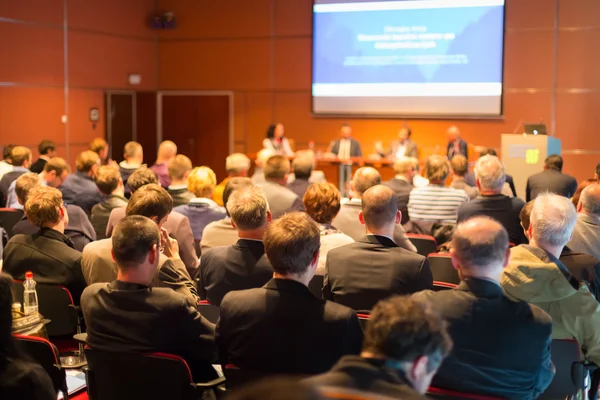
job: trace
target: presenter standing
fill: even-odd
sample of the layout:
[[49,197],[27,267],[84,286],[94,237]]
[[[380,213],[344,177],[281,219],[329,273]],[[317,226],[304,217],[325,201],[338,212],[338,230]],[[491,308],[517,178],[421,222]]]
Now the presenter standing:
[[447,131],[448,144],[447,147],[447,154],[448,160],[451,160],[454,156],[459,155],[463,155],[468,159],[468,147],[467,142],[460,138],[460,130],[455,126],[451,126]]
[[362,152],[361,147],[359,142],[351,138],[352,132],[352,127],[348,124],[343,124],[340,128],[340,134],[341,138],[337,140],[331,142],[327,151],[327,152],[337,156],[340,159],[346,160],[355,157],[362,157]]
[[399,159],[405,157],[418,158],[418,148],[416,143],[410,139],[412,133],[410,127],[405,125],[398,131],[398,140],[393,141],[390,150],[386,153],[384,152],[383,147],[379,140],[376,144],[376,150],[381,157],[387,157],[393,160]]
[[294,156],[294,152],[293,152],[289,143],[288,139],[284,137],[284,133],[285,133],[283,124],[277,123],[269,126],[268,131],[267,129],[266,137],[263,141],[263,148],[273,150],[278,154],[288,157]]

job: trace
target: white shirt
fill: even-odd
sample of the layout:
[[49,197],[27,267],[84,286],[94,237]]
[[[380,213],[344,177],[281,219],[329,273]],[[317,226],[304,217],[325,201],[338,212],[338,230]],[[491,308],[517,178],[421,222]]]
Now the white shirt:
[[405,156],[407,147],[405,143],[402,143],[398,148],[395,154],[396,159],[397,158],[401,158]]
[[7,173],[12,171],[13,170],[13,166],[5,161],[0,161],[0,180],[1,180],[3,176]]
[[347,139],[341,139],[340,142],[338,153],[338,158],[343,159],[349,159],[351,154],[351,140]]

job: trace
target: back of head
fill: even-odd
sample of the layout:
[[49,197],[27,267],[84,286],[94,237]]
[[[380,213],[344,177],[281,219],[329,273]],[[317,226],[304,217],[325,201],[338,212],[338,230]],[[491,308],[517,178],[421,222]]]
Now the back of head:
[[413,170],[414,170],[414,162],[412,158],[406,157],[400,157],[394,161],[393,170],[394,168],[394,173],[397,175],[403,175]]
[[167,165],[168,167],[168,173],[169,177],[173,180],[181,180],[185,179],[187,174],[192,170],[193,166],[191,160],[186,156],[182,154],[178,154],[169,160]]
[[122,180],[118,167],[111,165],[106,165],[99,168],[96,175],[94,179],[97,186],[101,193],[108,195],[112,194],[119,186],[119,185]]
[[318,223],[325,224],[331,223],[332,221],[339,212],[341,205],[341,194],[334,184],[327,182],[316,183],[309,186],[303,198],[303,204],[308,215]]
[[543,248],[550,247],[563,247],[571,238],[577,218],[577,214],[574,206],[567,198],[551,193],[545,193],[538,196],[535,201],[530,217],[532,232],[532,237],[539,246]]
[[250,168],[251,161],[245,154],[239,153],[235,153],[230,155],[226,159],[226,170],[228,174],[233,175],[237,175],[246,174]]
[[266,179],[280,180],[285,178],[289,174],[290,170],[290,161],[285,157],[281,155],[274,155],[269,158],[264,166],[264,174]]
[[11,160],[12,158],[12,150],[17,146],[13,144],[9,144],[3,147],[3,159],[6,160]]
[[238,230],[245,231],[249,231],[258,229],[264,226],[267,221],[267,212],[269,208],[266,196],[261,188],[254,186],[248,186],[234,191],[230,196],[227,203],[227,211]]
[[268,159],[276,154],[276,152],[272,149],[262,149],[257,153],[256,162],[257,166],[260,167],[264,167]]
[[381,175],[375,168],[371,167],[360,167],[354,174],[351,184],[353,191],[357,196],[361,196],[366,190],[376,185],[381,184]]
[[125,160],[135,159],[138,158],[142,158],[143,156],[143,149],[140,143],[139,143],[135,141],[130,141],[125,144],[124,149],[124,156]]
[[535,201],[536,200],[531,200],[525,204],[520,213],[520,217],[521,225],[526,232],[529,228],[531,221],[530,222],[531,214]]
[[380,185],[376,185],[363,193],[361,203],[362,211],[365,223],[369,230],[377,230],[385,228],[395,224],[398,211],[398,200],[394,191],[386,186]]
[[252,179],[245,177],[235,177],[230,179],[226,185],[223,192],[223,202],[226,207],[230,196],[235,190],[248,187],[253,186]]
[[138,215],[132,215],[126,217],[117,224],[114,229],[111,237],[113,254],[117,264],[120,270],[126,270],[130,268],[134,268],[141,264],[146,260],[148,253],[159,246],[160,236],[158,227],[153,221],[146,217]]
[[158,150],[158,157],[157,157],[160,161],[165,162],[169,160],[174,157],[177,153],[177,148],[176,144],[172,141],[168,140],[166,140],[160,143]]
[[493,148],[486,148],[479,152],[479,157],[483,157],[487,155],[496,156],[497,158],[497,153],[495,149]]
[[587,179],[581,182],[580,182],[572,198],[572,202],[576,208],[578,206],[581,196],[582,191],[590,185],[597,183],[600,183],[600,179]]
[[545,169],[550,170],[555,170],[561,172],[563,167],[563,160],[561,156],[559,155],[553,154],[555,155],[551,155],[546,158],[544,163],[545,165]]
[[51,226],[57,224],[61,218],[60,210],[63,205],[62,193],[56,188],[40,186],[29,191],[25,205],[24,210],[28,220],[36,227]]
[[126,210],[126,215],[141,215],[150,218],[157,217],[157,223],[161,221],[171,213],[173,206],[173,199],[166,190],[157,184],[148,184],[141,187],[133,193],[128,203]]
[[131,174],[127,180],[127,185],[131,188],[131,192],[135,192],[140,188],[146,185],[151,184],[158,184],[158,179],[154,171],[145,167],[141,167],[143,168],[139,168]]
[[308,151],[297,151],[293,162],[293,166],[294,174],[296,179],[302,179],[307,180],[309,179],[314,168],[316,163],[313,151],[308,150]]
[[478,159],[474,170],[477,180],[478,180],[482,190],[488,191],[501,192],[505,182],[505,177],[504,166],[496,156],[490,155],[486,155]]
[[102,138],[98,137],[98,138],[93,139],[91,143],[90,144],[90,151],[92,151],[96,153],[100,153],[103,150],[108,146],[108,144],[104,138]]
[[56,143],[50,140],[42,140],[38,146],[38,150],[41,156],[42,155],[46,155],[51,152],[55,151],[56,147]]
[[284,275],[303,275],[307,270],[315,254],[320,249],[320,231],[317,225],[307,214],[299,212],[293,212],[284,215],[270,224],[265,233],[263,241],[265,248],[265,252],[275,272]]
[[484,275],[488,272],[492,272],[501,271],[507,256],[507,252],[509,248],[509,239],[508,234],[504,227],[496,221],[488,217],[475,217],[458,224],[454,232],[452,239],[452,251],[459,263],[462,270],[469,272],[470,276]]
[[600,218],[600,184],[592,184],[585,188],[583,191],[580,199],[581,203],[581,208],[584,213],[593,217]]
[[53,157],[46,163],[43,170],[45,173],[49,173],[55,170],[57,176],[62,176],[64,171],[70,172],[70,167],[64,159],[60,157]]
[[440,182],[445,181],[449,174],[450,170],[449,162],[446,157],[441,156],[437,155],[433,155],[428,158],[425,165],[425,177],[431,181]]
[[42,186],[41,178],[38,174],[34,173],[25,173],[18,177],[15,184],[15,193],[20,204],[25,205],[30,191],[35,188]]
[[88,150],[89,151],[84,151],[79,154],[76,159],[76,170],[81,173],[88,173],[92,170],[95,165],[100,165],[100,159],[98,154],[94,151]]
[[11,153],[12,165],[15,166],[24,166],[25,163],[31,161],[32,154],[30,149],[26,147],[22,146],[16,146],[12,149]]
[[189,191],[199,198],[212,198],[215,187],[217,183],[215,174],[213,170],[205,166],[201,166],[193,169],[187,178],[187,186]]
[[466,157],[462,155],[455,155],[451,160],[451,167],[453,172],[455,176],[462,177],[464,177],[468,171],[468,162]]

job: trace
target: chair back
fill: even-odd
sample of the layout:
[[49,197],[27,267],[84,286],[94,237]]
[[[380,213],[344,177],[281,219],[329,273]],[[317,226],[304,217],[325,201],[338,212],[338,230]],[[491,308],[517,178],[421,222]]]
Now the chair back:
[[450,255],[442,253],[432,253],[427,256],[429,261],[434,283],[434,287],[438,290],[450,289],[455,287],[460,283],[460,279],[457,270],[453,267]]
[[458,400],[502,400],[501,398],[483,395],[469,393],[446,389],[439,388],[435,387],[429,387],[425,396],[430,399]]
[[6,234],[9,239],[14,235],[13,228],[17,222],[21,219],[23,215],[23,211],[21,210],[10,208],[0,208],[0,228],[3,228],[6,232]]
[[[253,370],[242,369],[233,364],[229,364],[224,367],[223,372],[226,379],[226,383],[227,391],[232,391],[244,386],[249,383],[272,377],[278,375],[275,373],[265,372]],[[299,376],[299,380],[303,377]]]
[[311,292],[316,297],[320,299],[322,299],[322,289],[324,280],[324,276],[322,275],[314,275],[310,282],[309,283],[309,288]]
[[198,310],[202,316],[212,323],[216,324],[219,318],[220,310],[218,306],[211,304],[206,300],[201,300],[198,304]]
[[538,399],[563,399],[574,395],[585,386],[585,378],[587,373],[579,370],[578,366],[583,367],[582,363],[583,359],[580,349],[579,343],[573,339],[554,339],[551,345],[551,355],[552,361],[556,369],[555,375],[550,385],[546,390]]
[[426,257],[431,253],[435,253],[437,249],[437,242],[433,236],[418,234],[407,234],[407,237],[413,244],[417,249],[417,253]]

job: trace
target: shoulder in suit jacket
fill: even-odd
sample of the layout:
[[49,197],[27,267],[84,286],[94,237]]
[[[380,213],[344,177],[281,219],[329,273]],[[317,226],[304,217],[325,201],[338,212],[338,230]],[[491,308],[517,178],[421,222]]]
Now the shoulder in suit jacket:
[[569,198],[572,197],[577,189],[577,182],[575,178],[556,170],[545,170],[537,174],[530,176],[527,181],[526,188],[526,202],[535,199],[540,194],[547,191]]
[[[418,149],[417,144],[410,139],[406,141],[406,147],[404,157],[418,158]],[[396,158],[396,154],[398,150],[401,145],[400,141],[397,140],[392,142],[391,150],[386,154],[392,158]],[[385,154],[379,154],[383,156]]]
[[579,252],[572,251],[569,247],[565,246],[560,256],[559,260],[562,262],[577,281],[583,281],[587,283],[591,292],[596,299],[600,300],[600,262],[598,259],[591,255]]
[[274,182],[266,180],[267,181],[256,184],[263,189],[267,198],[273,219],[276,219],[288,212],[297,211],[303,211],[304,209],[301,199],[296,194],[286,187]]
[[43,170],[47,162],[48,161],[42,158],[38,158],[30,167],[30,171],[35,173],[40,174]]

